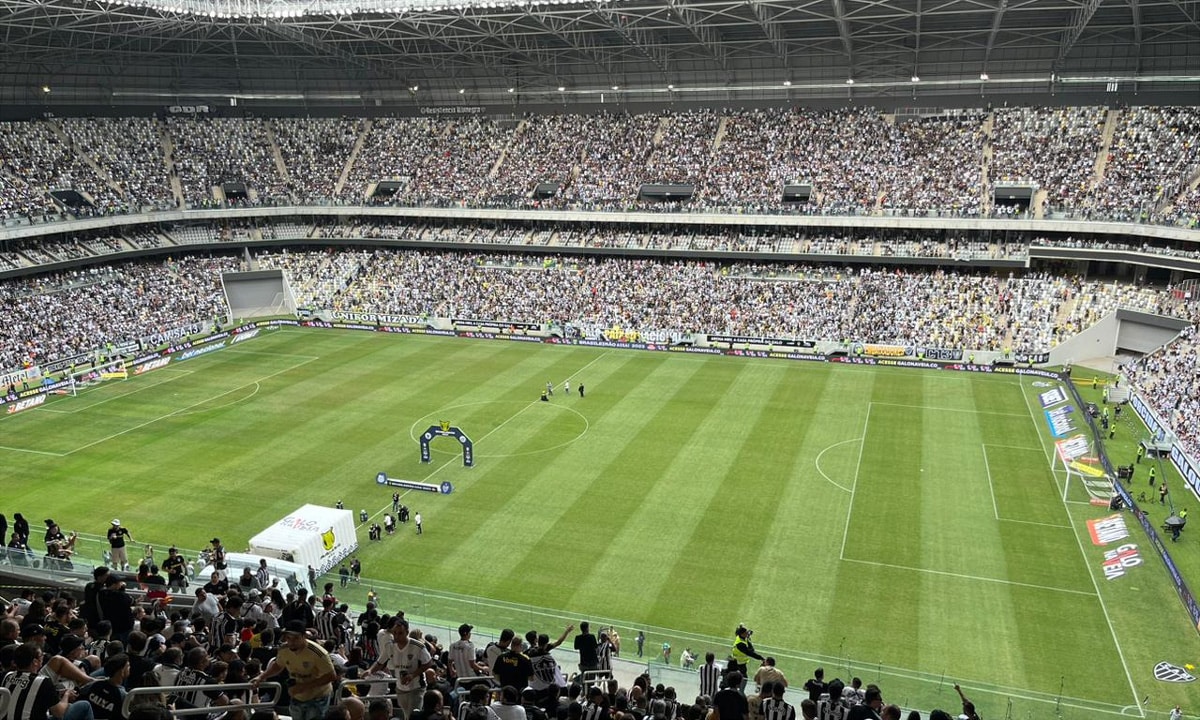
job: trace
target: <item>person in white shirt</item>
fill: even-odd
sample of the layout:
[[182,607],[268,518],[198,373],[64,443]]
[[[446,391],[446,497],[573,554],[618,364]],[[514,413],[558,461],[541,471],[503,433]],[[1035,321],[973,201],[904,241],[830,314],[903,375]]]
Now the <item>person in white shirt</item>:
[[525,709],[520,703],[520,693],[516,688],[510,685],[506,685],[501,690],[501,698],[491,704],[491,708],[501,720],[526,720],[527,716]]
[[476,660],[476,649],[470,638],[474,626],[464,623],[459,628],[460,639],[449,646],[449,657],[454,669],[456,678],[470,678],[491,674],[486,666]]
[[192,611],[193,616],[202,617],[210,623],[220,614],[221,610],[215,595],[207,593],[201,588],[197,588],[195,592],[196,600],[193,606]]
[[424,644],[409,640],[409,623],[404,618],[394,618],[390,630],[391,637],[394,641],[385,648],[381,646],[379,659],[369,668],[369,674],[387,668],[396,679],[396,702],[403,712],[405,718],[411,717],[414,707],[419,706],[425,686],[424,672],[434,666],[433,659]]

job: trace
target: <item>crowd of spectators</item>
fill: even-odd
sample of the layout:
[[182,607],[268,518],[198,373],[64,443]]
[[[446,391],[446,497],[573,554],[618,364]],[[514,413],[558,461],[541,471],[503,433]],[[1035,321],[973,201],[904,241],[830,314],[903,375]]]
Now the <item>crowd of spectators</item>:
[[135,340],[199,320],[208,320],[226,315],[219,273],[239,269],[238,257],[206,257],[193,255],[162,261],[144,261],[60,272],[6,281],[0,285],[0,306],[7,321],[0,327],[0,367],[11,369],[72,357],[107,346]]
[[39,120],[20,123],[0,123],[0,173],[9,175],[10,179],[0,196],[6,213],[29,216],[45,216],[62,212],[66,206],[56,204],[49,194],[51,190],[67,188],[88,194],[96,212],[117,211],[124,203],[115,189],[86,159],[81,148],[74,146],[53,121]]
[[581,148],[594,141],[604,116],[558,114],[541,116],[531,116],[522,120],[515,133],[510,147],[505,150],[504,159],[494,174],[485,178],[484,195],[488,197],[520,199],[526,197],[541,183],[557,184],[553,193],[545,193],[551,198],[561,198],[563,191],[572,180],[571,172],[581,161]]
[[[217,205],[219,195],[213,188],[222,188],[227,183],[244,185],[247,192],[246,202],[273,202],[287,197],[287,190],[276,161],[276,147],[271,141],[268,121],[259,119],[201,118],[169,117],[164,121],[174,147],[172,164],[181,184],[185,202],[191,206],[200,207]],[[227,202],[237,203],[226,197]]]
[[1104,107],[1086,106],[1054,108],[1000,108],[995,112],[990,139],[991,150],[990,181],[1005,183],[1033,183],[1046,193],[1046,207],[1076,207],[1085,198],[1093,183],[1097,155],[1101,147],[1108,110]]
[[1085,202],[1082,210],[1090,217],[1124,220],[1136,220],[1155,215],[1185,189],[1186,184],[1200,167],[1200,108],[1182,107],[1137,107],[1123,109],[1109,149],[1104,175]]
[[1177,436],[1191,458],[1200,458],[1200,370],[1196,360],[1200,355],[1200,342],[1194,325],[1185,329],[1174,342],[1126,367],[1125,371],[1133,385],[1143,391],[1143,396]]
[[[546,627],[521,633],[506,627],[493,642],[476,644],[471,623],[461,623],[454,638],[441,638],[414,625],[401,609],[392,614],[369,600],[362,611],[351,610],[345,582],[339,591],[329,582],[320,594],[302,588],[290,593],[248,571],[236,578],[215,571],[188,601],[165,603],[167,581],[153,564],[133,576],[100,565],[80,597],[26,589],[10,601],[0,600],[0,677],[24,717],[34,720],[170,720],[184,710],[227,720],[438,720],[723,720],[901,720],[901,707],[885,702],[881,686],[856,678],[828,678],[819,666],[807,682],[792,684],[773,658],[761,656],[748,642],[706,653],[702,665],[688,647],[681,664],[695,673],[685,692],[651,679],[642,657],[643,633],[637,635],[637,659],[629,646],[624,651],[643,672],[625,677],[613,671],[623,649],[615,627],[593,633],[585,620],[568,648],[556,652],[576,629],[570,624],[555,640]],[[959,689],[964,719],[978,720],[974,705]],[[933,709],[929,720],[949,720],[949,713]],[[670,644],[663,644],[662,661],[671,664]]]
[[367,122],[368,129],[363,146],[349,172],[347,181],[343,187],[340,198],[349,203],[365,203],[371,185],[379,181],[399,181],[406,184],[414,176],[420,164],[437,150],[447,125],[434,119],[424,118],[378,118]]
[[[551,322],[669,332],[705,332],[814,340],[856,340],[1040,354],[1119,307],[1196,319],[1196,306],[1176,293],[1116,283],[1105,283],[1039,272],[1007,276],[873,265],[851,268],[774,263],[437,252],[387,247],[371,250],[269,251],[256,258],[260,267],[287,269],[298,304],[305,307],[435,316],[466,316],[536,324]],[[185,256],[179,259],[137,261],[110,266],[116,273],[91,269],[39,275],[0,284],[0,302],[12,320],[0,330],[3,368],[45,362],[224,314],[219,272],[239,267],[237,256]],[[964,241],[881,240],[866,238],[732,236],[700,232],[674,235],[615,231],[534,229],[510,225],[318,226],[328,237],[400,237],[425,242],[520,246],[549,244],[681,250],[728,250],[732,244],[766,253],[787,242],[795,252],[936,255],[1006,252],[1005,248]],[[101,237],[46,246],[31,243],[20,252],[27,259],[47,263],[88,255],[131,240]],[[197,240],[181,233],[207,229],[206,242],[217,242],[222,233],[257,234],[258,229],[188,226],[170,231],[180,242]]]
[[272,121],[275,140],[288,173],[287,186],[290,197],[299,204],[321,204],[336,196],[335,188],[349,159],[353,148],[362,131],[363,121],[352,119],[309,119],[277,119]]
[[635,328],[643,331],[704,332],[814,340],[858,340],[1039,354],[1118,306],[1184,315],[1194,310],[1165,293],[1038,273],[1006,277],[951,272],[869,267],[850,269],[768,263],[729,264],[701,261],[473,254],[380,248],[372,251],[343,251],[341,262],[324,253],[271,253],[257,258],[262,267],[279,267],[306,281],[296,300],[307,306],[405,315],[454,316],[538,324],[553,322],[605,328]]
[[63,132],[71,141],[77,152],[88,155],[121,191],[125,209],[135,211],[143,208],[168,209],[175,207],[177,203],[172,193],[159,132],[161,125],[149,118],[65,118],[60,121]]
[[[0,123],[0,216],[44,220],[62,216],[171,208],[180,201],[197,208],[224,204],[345,203],[573,209],[1024,217],[993,207],[985,181],[1034,182],[1046,193],[1045,207],[1053,216],[1190,224],[1197,220],[1200,195],[1189,187],[1200,167],[1194,152],[1200,139],[1200,108],[1122,107],[1109,144],[1105,144],[1107,108],[1003,108],[896,117],[868,107],[824,110],[794,108],[707,110],[629,114],[612,113],[531,115],[520,119],[483,117],[275,119],[179,118],[61,119]],[[682,184],[694,187],[694,196],[662,202],[640,197],[643,184]],[[84,191],[92,205],[66,207],[46,194],[57,187]],[[790,184],[810,186],[809,199],[784,203],[783,188]],[[223,183],[245,183],[247,197],[221,197]],[[395,185],[368,198],[368,192],[380,180]],[[175,198],[169,171],[176,175],[183,197]]]

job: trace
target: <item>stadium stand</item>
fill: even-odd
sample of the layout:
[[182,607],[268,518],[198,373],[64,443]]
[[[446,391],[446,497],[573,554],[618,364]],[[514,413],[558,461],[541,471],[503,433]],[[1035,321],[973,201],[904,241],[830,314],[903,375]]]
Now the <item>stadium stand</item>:
[[[1009,208],[992,208],[986,185],[999,181],[1036,183],[1045,197],[1034,204],[1051,216],[1189,225],[1196,221],[1198,163],[1189,151],[1200,139],[1200,112],[1193,108],[1138,107],[1114,109],[1093,107],[1008,109],[956,111],[902,118],[869,108],[823,110],[792,108],[677,111],[628,115],[611,113],[539,115],[512,120],[483,117],[354,119],[120,118],[45,120],[1,123],[0,218],[51,219],[175,207],[174,181],[188,206],[362,203],[393,205],[670,210],[937,216],[1015,216]],[[695,196],[664,203],[639,199],[641,186],[653,183],[693,185]],[[782,188],[794,182],[812,186],[808,201],[784,202]],[[67,188],[85,193],[86,204],[70,206],[48,193]]]

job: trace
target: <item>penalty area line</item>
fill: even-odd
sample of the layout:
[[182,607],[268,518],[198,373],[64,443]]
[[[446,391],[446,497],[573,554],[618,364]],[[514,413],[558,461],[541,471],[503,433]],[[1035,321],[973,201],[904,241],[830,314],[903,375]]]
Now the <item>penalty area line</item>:
[[253,386],[276,376],[303,366],[313,360],[306,360],[297,364],[243,384],[168,413],[155,417],[126,429],[75,448],[65,453],[64,456],[68,456],[169,418],[184,415],[193,409],[242,389]]
[[23,448],[8,446],[0,446],[0,450],[7,451],[25,453],[53,457],[65,457],[67,454],[32,449],[28,448]]
[[950,577],[959,579],[1021,587],[1091,597],[1098,597],[1097,593],[1081,590],[1055,587],[996,578],[923,568],[899,565],[874,561],[842,557],[842,562],[855,563],[877,567]]

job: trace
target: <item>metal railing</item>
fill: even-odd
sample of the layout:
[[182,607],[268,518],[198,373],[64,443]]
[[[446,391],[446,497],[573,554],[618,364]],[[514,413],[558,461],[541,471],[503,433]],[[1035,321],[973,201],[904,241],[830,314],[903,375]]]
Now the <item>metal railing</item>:
[[[128,717],[132,709],[135,698],[150,695],[170,696],[178,693],[182,690],[197,692],[245,690],[271,691],[270,700],[259,700],[237,704],[238,709],[251,710],[273,708],[282,691],[282,685],[277,682],[266,682],[256,685],[247,682],[204,685],[145,687],[136,688],[127,692],[122,707],[122,716]],[[188,708],[174,708],[171,713],[177,717],[213,714],[215,706]]]

